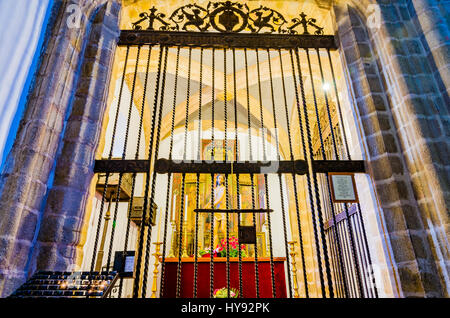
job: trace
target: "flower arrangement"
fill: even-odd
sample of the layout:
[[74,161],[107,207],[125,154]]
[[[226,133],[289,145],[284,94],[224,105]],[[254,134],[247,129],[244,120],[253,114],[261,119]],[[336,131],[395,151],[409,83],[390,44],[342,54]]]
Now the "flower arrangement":
[[[220,247],[218,244],[218,248],[221,248],[220,252],[222,257],[226,257],[227,255],[227,249],[230,257],[238,257],[239,255],[239,243],[237,238],[233,236],[229,239],[227,243],[226,239],[221,239]],[[241,244],[241,255],[242,257],[246,257],[245,245]]]
[[[213,298],[228,298],[228,289],[224,287],[220,289],[216,289],[213,294]],[[232,288],[229,290],[230,294],[230,298],[238,298],[239,292],[239,291],[233,288]]]
[[[208,257],[212,254],[211,253],[210,247],[206,247],[206,248],[199,251],[199,255],[202,257]],[[223,249],[218,246],[217,248],[213,250],[213,254],[215,258],[216,257],[219,256],[221,251]]]
[[[222,239],[221,241],[212,252],[214,257],[226,257],[227,255],[227,249],[229,252],[229,256],[232,257],[238,257],[239,255],[239,243],[237,238],[233,236],[228,240],[228,243],[226,239]],[[199,255],[202,257],[207,257],[211,255],[211,250],[208,246],[204,249],[199,251]],[[242,258],[247,256],[245,249],[244,251],[245,245],[241,244],[241,254]]]

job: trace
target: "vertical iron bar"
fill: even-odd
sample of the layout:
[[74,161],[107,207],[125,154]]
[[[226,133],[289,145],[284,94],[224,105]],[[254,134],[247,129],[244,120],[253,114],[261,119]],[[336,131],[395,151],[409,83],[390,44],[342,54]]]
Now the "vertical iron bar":
[[[168,52],[168,47],[165,47],[164,60],[164,65],[162,77],[161,89],[161,93],[159,105],[159,116],[157,122],[157,129],[155,141],[155,146],[153,164],[157,161],[159,152],[159,148],[161,125],[162,115],[164,106],[165,88],[166,75]],[[152,229],[151,224],[149,224],[147,233],[146,252],[144,265],[144,269],[142,289],[142,294],[145,299],[147,291],[146,287],[148,272],[149,261],[151,246],[151,235]],[[150,200],[150,204],[147,199],[148,197],[148,192],[146,192],[144,199],[144,206],[143,204],[144,211],[147,211],[148,205],[150,205],[149,210],[151,210],[154,201],[155,195],[155,188],[156,184],[157,174],[155,169],[153,169],[152,183],[151,187]]]
[[[354,241],[353,230],[348,221],[347,225],[347,229],[349,233],[351,253],[352,257],[355,267],[357,282],[358,290],[360,295],[363,296],[361,277],[360,272],[360,268],[358,260],[356,256],[355,243]],[[334,132],[332,119],[331,116],[329,103],[327,91],[323,89],[325,99],[325,103],[330,127],[330,131],[332,140],[333,147],[335,154],[336,160],[341,160],[339,155]],[[319,49],[316,49],[319,65],[320,72],[322,83],[325,83],[324,75],[323,70]],[[348,208],[347,204],[344,204],[344,207],[347,219],[349,222],[349,215]]]
[[[310,57],[309,49],[305,49],[307,56],[309,71],[312,90],[315,110],[318,129],[319,131],[319,137],[321,145],[322,153],[322,158],[326,161],[326,157],[323,138],[319,112],[318,107],[313,76]],[[333,292],[331,277],[330,272],[326,272],[329,280],[330,290],[330,297]],[[334,222],[336,222],[335,217],[334,207],[332,202],[330,202],[330,207],[332,212]],[[339,255],[341,254],[340,247],[338,244]],[[326,260],[328,256],[324,251]],[[315,178],[317,182],[316,174],[314,171]],[[328,193],[331,193],[330,188]],[[327,184],[329,189],[329,184],[327,182]],[[338,240],[339,243],[339,237]]]
[[[237,104],[236,71],[236,59],[235,50],[233,47],[232,51],[233,55],[233,87],[234,105],[235,127],[235,161],[239,161],[239,157],[238,134],[238,119]],[[239,259],[239,265],[238,263],[239,271],[239,297],[243,297],[242,269],[242,246],[239,241],[239,256],[238,254]],[[240,175],[236,173],[237,187],[237,205],[238,211],[241,207],[240,202]],[[237,220],[238,230],[241,222],[241,216],[239,212],[237,216]]]
[[[339,236],[337,236],[335,231],[339,231],[339,225],[334,223],[335,220],[333,218],[330,209],[328,209],[327,219],[333,221],[333,226],[328,229],[330,239],[333,238],[332,242],[334,242],[334,244],[329,243],[332,248],[333,255],[332,257],[334,262],[335,270],[335,274],[340,283],[340,297],[346,297],[345,290],[345,281],[346,277],[342,273],[345,269],[345,264],[340,265],[339,260],[339,256],[338,244],[335,242],[338,242]],[[322,174],[322,180],[321,185],[322,189],[321,193],[325,196],[327,193],[325,185],[328,181]],[[324,198],[324,202],[328,202],[326,198]],[[344,266],[341,270],[341,266]]]
[[[330,298],[334,298],[333,285],[331,277],[329,260],[328,251],[323,225],[322,209],[321,204],[320,196],[318,190],[318,185],[316,172],[312,171],[312,175],[314,187],[316,195],[317,213],[318,211],[319,224],[323,245],[323,250],[325,265],[325,269],[327,277]],[[298,50],[295,50],[296,56],[296,60],[299,73],[299,79],[300,81],[302,98],[307,132],[308,146],[310,154],[310,158],[312,161],[313,153],[311,135],[309,124],[308,113],[304,88],[301,68],[299,55]],[[325,292],[322,297],[326,297]],[[301,114],[299,114],[299,118],[301,118]]]
[[[225,132],[224,136],[225,142],[225,150],[224,148],[225,156],[225,161],[227,164],[229,160],[228,157],[228,129],[227,96],[227,67],[226,48],[223,49],[224,57],[224,128]],[[226,240],[227,244],[226,255],[226,269],[227,291],[227,298],[230,298],[230,258],[229,251],[230,247],[229,240],[229,215],[230,214],[226,213]],[[225,175],[226,197],[226,209],[229,210],[229,188],[228,181],[229,175],[227,174]]]
[[[131,120],[132,111],[134,102],[135,88],[140,56],[141,46],[138,46],[136,58],[136,62],[131,91],[130,102],[126,127],[125,134],[124,146],[122,156],[122,160],[125,160],[126,156],[126,152],[128,143],[129,132]],[[117,194],[114,211],[113,218],[112,227],[110,237],[110,242],[106,266],[107,272],[109,272],[113,246],[116,225],[120,196],[120,191],[123,177],[123,173],[120,173],[117,188]]]
[[[327,177],[323,175],[319,175],[318,177],[320,181],[321,191],[323,197],[324,207],[326,212],[326,218],[332,221],[334,225],[327,230],[332,234],[334,239],[331,241],[330,239],[330,244],[331,250],[335,254],[330,257],[334,258],[335,268],[342,284],[340,287],[343,289],[344,297],[348,297],[350,295],[351,291],[346,292],[346,287],[348,287],[348,281],[346,280],[349,276],[346,270],[349,266],[348,264],[348,260],[346,256],[346,245],[344,245],[343,254],[341,251],[341,245],[345,243],[341,240],[343,239],[343,234],[339,234],[339,224],[335,224],[337,221],[334,214],[339,214],[339,210],[337,213],[334,212],[332,200],[328,191],[328,186],[329,186]],[[317,157],[320,161],[320,149]]]
[[[166,196],[166,209],[164,229],[164,233],[161,267],[160,290],[161,298],[164,292],[165,284],[164,277],[165,279],[165,256],[166,248],[167,230],[169,210],[169,206],[170,188],[172,179],[172,175],[170,172],[168,175],[168,186]],[[175,74],[173,98],[172,110],[171,127],[170,141],[169,150],[169,160],[172,160],[173,145],[174,139],[174,130],[176,110],[177,94],[178,81],[179,63],[180,51],[180,47],[177,47],[176,61],[175,70]],[[173,212],[175,209],[175,205],[172,208]]]
[[[270,80],[271,95],[273,116],[274,122],[275,138],[277,153],[277,159],[280,160],[279,138],[278,134],[278,130],[276,117],[275,102],[273,82],[272,71],[271,58],[269,49],[267,49],[268,60]],[[275,276],[274,272],[273,251],[272,229],[271,226],[271,217],[270,213],[267,213],[268,226],[269,234],[269,244],[270,260],[271,270],[272,288],[272,292],[273,298],[276,298]],[[270,209],[269,199],[267,174],[264,175],[265,179],[266,200],[267,204],[265,208]],[[258,76],[259,88],[261,92],[259,57],[258,59]],[[266,153],[265,144],[266,140],[263,137],[264,153],[264,157],[266,157]],[[262,120],[261,124],[264,130],[263,120]],[[261,119],[263,119],[262,112],[261,113]],[[262,101],[262,97],[260,92],[261,101]],[[262,108],[262,102],[260,107]]]
[[[333,268],[333,272],[336,283],[335,285],[337,297],[343,296],[342,292],[344,283],[341,274],[341,266],[339,263],[337,247],[337,237],[333,234],[335,234],[333,229],[335,229],[334,224],[328,228],[325,232],[327,236],[330,248],[330,256]],[[326,204],[327,200],[326,195],[325,185],[323,175],[319,175],[318,178],[319,178],[320,192],[323,196],[325,220],[330,221],[334,220],[330,211],[330,206]],[[320,161],[320,154],[315,154],[315,159]]]
[[[199,217],[198,213],[195,213],[195,223],[194,252],[194,275],[193,298],[197,298],[197,294],[198,264],[198,225]],[[199,209],[199,189],[200,175],[198,172],[196,175],[196,209]]]
[[[365,248],[363,238],[362,230],[359,219],[356,215],[355,217],[355,224],[356,231],[359,235],[359,239],[358,240],[361,253],[364,264],[364,269],[365,269],[364,273],[365,277],[364,281],[367,283],[367,293],[371,295],[369,296],[372,298],[376,297],[375,294],[372,283],[369,279],[370,275],[371,275],[370,270],[371,266],[369,265],[368,256],[368,252]],[[359,211],[358,210],[355,212],[359,214]],[[356,210],[358,207],[358,205],[356,205]]]
[[[120,108],[121,104],[123,89],[125,78],[128,61],[130,46],[127,47],[124,66],[119,94],[117,107],[113,129],[112,136],[111,146],[109,154],[108,159],[112,158],[115,136]],[[100,233],[104,207],[105,199],[107,191],[110,173],[107,173],[105,177],[105,187],[103,191],[101,204],[100,209],[99,219],[95,239],[93,253],[91,264],[91,272],[95,271],[94,270],[95,263],[98,245],[98,242]]]
[[[179,298],[180,297],[182,269],[182,262],[181,260],[182,256],[183,236],[184,214],[183,208],[184,209],[185,190],[185,178],[186,174],[183,172],[182,179],[182,194],[180,212],[180,222],[179,245],[179,250],[177,272],[177,292],[176,297]],[[187,141],[188,131],[189,117],[190,95],[191,76],[192,56],[192,47],[189,48],[188,67],[187,89],[186,98],[186,111],[185,120],[184,143],[184,147],[183,160],[186,161],[187,157]],[[185,212],[187,218],[187,209]],[[184,230],[187,232],[187,229]],[[187,246],[187,240],[186,242]]]
[[[325,247],[325,239],[322,230],[321,242],[319,238],[317,231],[317,222],[314,207],[313,191],[310,171],[308,169],[307,176],[308,191],[314,232],[316,250],[319,269],[322,296],[326,298],[325,286],[323,274],[322,261],[320,246],[322,241]],[[307,152],[303,126],[303,122],[300,107],[300,101],[298,89],[297,79],[294,62],[293,53],[290,49],[290,56],[293,79],[298,117],[301,137],[302,148],[303,148],[304,159],[307,160],[308,156]],[[307,134],[306,139],[311,158],[309,159],[312,160],[312,144],[310,132],[306,101],[304,90],[303,81],[300,67],[299,69],[299,74],[298,78],[300,82],[301,88],[302,100],[304,108],[305,118],[305,129]],[[319,218],[320,228],[322,229],[321,211],[320,204],[320,199],[316,190],[316,204]],[[316,182],[314,182],[315,189],[317,189]],[[296,182],[294,177],[293,175],[294,182]]]
[[[336,244],[332,244],[330,243],[330,252],[334,270],[333,271],[336,283],[336,291],[337,297],[342,297],[343,295],[343,283],[342,278],[340,274],[340,270],[338,260],[337,262],[337,257]],[[326,231],[330,242],[334,242],[335,238],[333,234],[334,233],[331,228],[330,228]]]
[[[341,253],[342,260],[340,263],[338,256],[337,256],[336,261],[339,266],[340,271],[343,278],[344,288],[344,297],[347,298],[351,297],[354,291],[350,273],[348,271],[349,266],[345,246],[345,239],[344,234],[341,230],[341,224],[339,223],[336,224],[332,218],[334,230],[331,228],[329,229],[334,231],[335,237],[335,241],[336,243],[334,247],[337,255],[340,255],[338,253],[338,244],[344,247],[342,255]],[[347,286],[347,293],[345,293],[345,286]],[[337,235],[336,237],[336,233],[340,233]],[[337,241],[339,237],[340,241]]]
[[[278,174],[279,180],[281,201],[282,213],[284,234],[285,248],[288,279],[289,293],[289,297],[292,298],[292,285],[290,264],[289,255],[288,239],[287,234],[286,214],[285,207],[284,194],[281,174]],[[291,135],[288,106],[286,90],[286,85],[284,75],[283,63],[282,58],[281,49],[278,49],[280,64],[281,76],[283,93],[284,101],[284,107],[286,119],[286,125],[288,133],[289,147],[289,152],[291,161],[295,160],[294,159],[292,144]],[[307,281],[305,281],[306,291],[307,289]],[[280,157],[279,150],[277,154],[279,158]]]
[[370,287],[368,286],[369,282],[367,282],[367,272],[366,274],[367,265],[365,257],[365,252],[362,247],[360,237],[359,229],[357,226],[356,221],[357,223],[357,219],[356,217],[353,221],[353,216],[350,216],[349,222],[352,227],[355,234],[355,238],[357,251],[356,256],[359,257],[359,262],[361,270],[361,274],[363,277],[362,281],[364,289],[364,294],[361,295],[365,294],[367,298],[370,298]]
[[[201,157],[201,144],[202,126],[201,121],[202,123],[202,102],[203,68],[203,46],[200,50],[200,67],[199,90],[199,109],[198,122],[199,120],[198,129],[198,146],[197,159],[200,163]],[[195,239],[194,262],[194,285],[193,298],[197,298],[198,282],[197,283],[198,277],[198,239],[199,213],[195,213]],[[196,195],[196,209],[200,208],[199,207],[199,188],[200,176],[201,175],[197,174]]]
[[[146,97],[148,85],[148,79],[151,57],[152,45],[148,45],[148,52],[146,70],[144,82],[144,91],[143,93],[141,109],[137,140],[136,149],[135,159],[138,160],[139,158],[140,144],[142,132]],[[137,173],[133,173],[132,178],[132,183],[131,194],[128,211],[127,219],[127,223],[125,236],[124,249],[123,257],[125,258],[128,248],[128,244],[129,236],[131,221],[130,216],[133,204],[135,187]],[[118,298],[121,298],[122,291],[122,287],[123,279],[121,279],[118,294]]]
[[[165,280],[165,259],[167,239],[167,230],[169,214],[169,207],[170,205],[169,200],[172,181],[172,175],[170,172],[168,175],[168,184],[166,194],[166,200],[165,215],[164,219],[163,240],[163,246],[161,254],[161,267],[160,288],[160,298],[162,298],[164,294],[165,283],[164,278]],[[172,153],[171,149],[170,152],[169,156],[171,157],[171,151]],[[171,208],[175,209],[175,206]]]
[[184,210],[183,212],[185,201],[184,203],[185,197],[185,173],[183,173],[182,176],[182,186],[181,195],[180,214],[179,220],[180,224],[179,223],[178,244],[178,259],[177,270],[176,293],[176,298],[180,298],[181,293],[181,289],[182,267],[182,259],[183,237],[183,228],[184,214]]
[[[338,224],[338,228],[340,231],[342,242],[344,246],[344,260],[347,265],[345,267],[347,274],[348,283],[350,288],[351,293],[349,294],[350,296],[355,295],[353,296],[357,297],[356,284],[354,278],[354,272],[352,271],[353,267],[352,265],[352,261],[348,254],[349,250],[347,233],[343,228],[344,225],[340,222]],[[345,220],[341,221],[345,223]]]
[[[370,251],[368,243],[366,231],[363,218],[362,217],[362,213],[360,203],[357,203],[357,211],[360,227],[361,225],[364,245],[367,252],[367,257],[368,261],[369,271],[373,271],[373,265],[370,253]],[[379,297],[376,283],[375,276],[374,274],[371,274],[373,290],[372,290],[375,296],[375,299]]]
[[[247,103],[248,125],[249,142],[250,160],[251,162],[253,159],[252,148],[251,125],[250,97],[249,88],[248,60],[247,51],[244,47],[245,64],[246,76],[246,83]],[[256,293],[256,297],[259,298],[259,277],[258,254],[258,248],[256,243],[255,246],[255,275]],[[250,174],[251,181],[252,195],[252,209],[255,209],[256,205],[255,202],[254,179],[254,175]],[[253,213],[253,226],[257,227],[256,226],[256,215],[257,214]]]
[[[133,292],[133,298],[139,298],[139,287],[141,275],[141,269],[144,244],[145,221],[147,212],[148,196],[149,189],[150,185],[150,172],[147,172],[146,175],[145,189],[144,202],[144,207],[140,232],[137,255],[136,272],[136,276],[134,281]],[[155,125],[155,119],[157,110],[157,106],[159,93],[160,78],[161,72],[161,67],[164,47],[161,44],[159,54],[159,60],[154,99],[153,111],[152,116],[152,126],[150,135],[151,139],[149,144],[148,155],[148,160],[150,161],[152,157],[153,140]]]
[[[211,160],[215,162],[215,151],[214,128],[214,121],[215,93],[215,47],[212,50],[212,82],[211,115],[212,115],[211,120],[211,139],[212,149]],[[210,216],[210,298],[213,298],[214,288],[214,219],[214,215],[211,211]],[[211,174],[211,208],[215,209],[214,202],[215,201],[214,194],[214,174]]]
[[[332,76],[333,80],[333,84],[337,102],[337,108],[339,116],[341,129],[348,160],[351,160],[351,156],[349,148],[343,120],[342,111],[338,90],[337,89],[336,78],[332,61],[331,56],[330,50],[327,49],[328,58]],[[364,242],[365,247],[367,250],[367,254],[369,266],[372,267],[372,263],[365,227],[361,212],[361,207],[359,201],[357,204],[357,208],[360,224],[362,228],[362,234]],[[374,276],[372,276],[373,290],[377,299],[378,297],[378,293]]]

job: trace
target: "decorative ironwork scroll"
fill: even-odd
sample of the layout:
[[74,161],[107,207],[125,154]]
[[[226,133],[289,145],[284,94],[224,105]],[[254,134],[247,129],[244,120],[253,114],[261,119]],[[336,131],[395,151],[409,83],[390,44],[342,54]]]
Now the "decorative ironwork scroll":
[[[310,34],[309,26],[315,28],[314,35],[323,35],[324,28],[317,25],[317,20],[313,18],[307,18],[306,14],[302,12],[298,18],[294,18],[289,22],[278,11],[262,5],[256,9],[250,10],[247,4],[229,1],[221,2],[209,2],[205,8],[196,4],[187,4],[177,9],[169,16],[163,13],[158,13],[157,9],[153,7],[147,12],[140,13],[140,19],[132,24],[132,29],[138,31],[143,30],[178,31],[196,31],[201,32],[212,31],[216,31],[224,33],[238,33],[246,31],[251,33],[301,34],[306,35]],[[155,27],[158,23],[159,27]]]
[[209,14],[207,10],[195,4],[190,4],[179,8],[174,11],[170,17],[170,20],[175,24],[170,29],[180,31],[180,25],[182,30],[187,31],[191,28],[193,28],[197,31],[204,32],[211,26],[207,19]]
[[283,28],[287,23],[286,19],[278,12],[274,10],[267,7],[260,6],[260,7],[249,12],[248,18],[251,22],[247,27],[254,33],[258,33],[262,31],[260,30],[265,30],[269,29],[269,33],[286,33],[286,30]]
[[289,26],[288,28],[290,32],[288,33],[297,34],[296,28],[301,25],[302,26],[304,31],[303,34],[306,35],[310,34],[308,30],[308,26],[313,26],[316,30],[314,34],[317,35],[323,35],[323,32],[324,28],[320,27],[316,24],[317,20],[313,18],[306,19],[307,15],[302,12],[300,15],[300,19],[296,18],[292,19],[293,25]]
[[140,13],[140,15],[141,19],[133,23],[133,29],[138,31],[142,30],[142,23],[144,22],[148,22],[148,25],[147,30],[152,30],[150,31],[156,30],[154,26],[155,22],[159,22],[163,26],[160,26],[159,30],[168,30],[169,28],[169,23],[164,20],[166,16],[165,14],[161,13],[155,13],[158,11],[154,6],[149,10],[150,14],[146,12]]

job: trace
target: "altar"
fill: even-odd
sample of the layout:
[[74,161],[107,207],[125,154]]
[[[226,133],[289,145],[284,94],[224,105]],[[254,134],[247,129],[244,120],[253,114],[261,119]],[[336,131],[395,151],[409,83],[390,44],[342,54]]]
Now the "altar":
[[[242,258],[242,274],[243,298],[256,298],[255,258],[247,257],[249,258]],[[182,258],[181,283],[181,287],[180,298],[193,298],[194,284],[194,274],[195,266],[194,257]],[[199,257],[197,261],[198,270],[197,279],[197,298],[210,298],[210,257]],[[176,298],[178,258],[165,258],[164,288],[162,298]],[[272,287],[270,258],[258,258],[259,286],[260,298],[272,298]],[[275,282],[276,298],[287,298],[284,264],[287,258],[281,257],[273,258]],[[227,261],[226,257],[214,257],[214,290],[227,287]],[[230,287],[239,290],[239,258],[230,258]]]
[[[263,175],[243,174],[238,175],[216,173],[212,174],[174,173],[172,178],[171,194],[168,221],[168,244],[170,248],[164,260],[164,287],[161,294],[161,298],[175,298],[177,294],[177,270],[180,253],[182,266],[179,298],[194,298],[195,254],[197,254],[197,298],[210,298],[210,260],[209,253],[211,249],[220,250],[214,258],[214,290],[227,287],[227,266],[226,249],[230,252],[230,287],[239,291],[239,251],[242,255],[242,298],[257,298],[256,286],[258,281],[259,297],[272,298],[271,262],[269,256],[269,227],[268,212],[261,213],[267,206],[267,192],[270,187]],[[236,150],[241,144],[233,139],[200,139],[201,159],[206,161],[219,160],[237,160]],[[276,298],[287,298],[286,285],[285,257],[273,257],[273,266]],[[245,236],[240,231],[244,228],[251,228],[251,240],[238,239]],[[257,256],[258,268],[258,280],[255,274],[255,256]],[[253,212],[239,213],[244,210]],[[282,225],[278,222],[278,231]],[[226,214],[225,210],[234,211]],[[276,239],[271,244],[278,244]]]

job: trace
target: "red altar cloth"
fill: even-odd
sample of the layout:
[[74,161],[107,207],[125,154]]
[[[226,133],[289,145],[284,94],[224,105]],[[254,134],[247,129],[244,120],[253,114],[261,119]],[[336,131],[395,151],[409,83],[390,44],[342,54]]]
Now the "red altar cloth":
[[[243,293],[243,298],[256,298],[256,288],[255,265],[254,258],[242,258],[242,271]],[[165,258],[165,268],[163,298],[176,298],[178,258]],[[210,298],[210,258],[202,258],[198,257],[197,298]],[[272,287],[270,258],[258,258],[259,286],[260,298],[272,298]],[[181,283],[181,298],[193,298],[194,274],[194,258],[182,258]],[[287,298],[284,266],[285,258],[274,258],[275,289],[277,298]],[[220,257],[214,257],[214,289],[219,289],[227,286],[226,267],[226,258]],[[230,258],[230,287],[239,290],[239,258]]]

